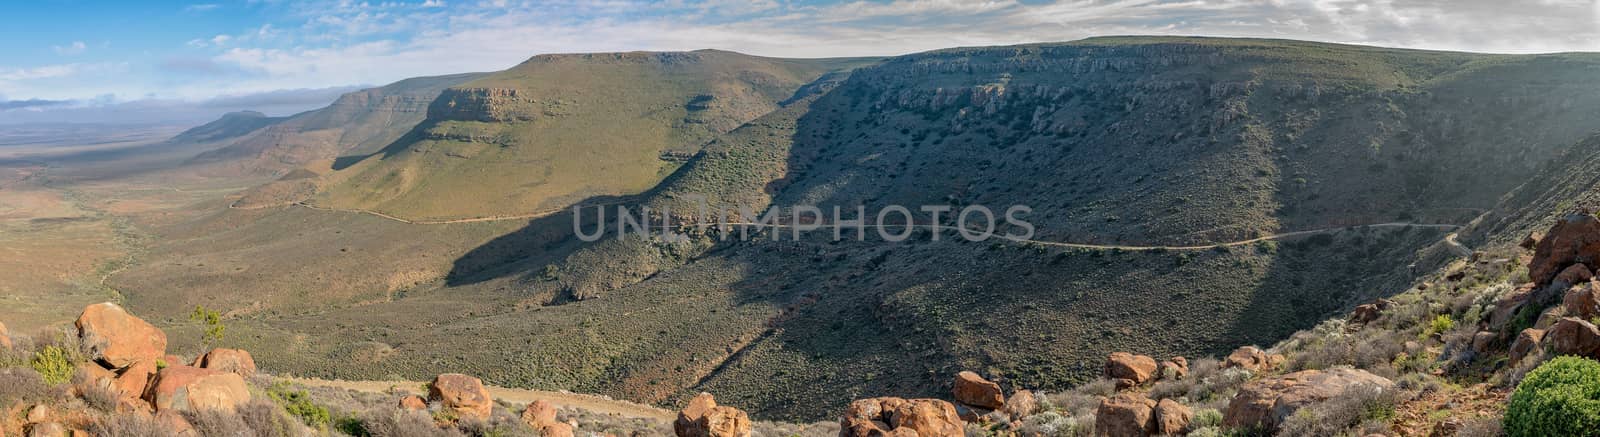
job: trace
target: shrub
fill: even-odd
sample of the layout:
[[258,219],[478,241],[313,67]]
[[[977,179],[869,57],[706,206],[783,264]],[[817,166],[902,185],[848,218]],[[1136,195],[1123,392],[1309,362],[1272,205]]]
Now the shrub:
[[1217,409],[1207,409],[1196,410],[1190,424],[1190,427],[1196,429],[1210,427],[1220,427],[1224,418],[1223,413]]
[[75,372],[76,368],[68,358],[67,353],[57,346],[48,346],[35,353],[30,363],[31,367],[41,375],[47,384],[56,385],[69,381]]
[[0,393],[0,405],[10,405],[22,403],[31,403],[43,400],[50,396],[50,388],[45,382],[44,378],[37,372],[28,368],[17,367],[0,369]]
[[1508,404],[1504,419],[1504,427],[1508,436],[1587,435],[1600,427],[1600,362],[1578,357],[1564,356],[1553,359],[1534,370],[1518,385]]
[[1371,385],[1361,385],[1348,388],[1338,396],[1319,403],[1302,408],[1285,420],[1279,436],[1318,436],[1339,435],[1351,428],[1367,422],[1385,422],[1393,418],[1398,400],[1395,391]]
[[361,420],[368,435],[390,437],[454,437],[464,435],[452,429],[442,429],[436,426],[429,416],[421,412],[415,412],[392,408],[383,408],[370,411],[362,416]]
[[281,382],[267,388],[267,395],[291,415],[298,418],[309,426],[320,428],[326,426],[331,422],[332,416],[328,409],[312,402],[308,393],[303,390],[295,390],[290,388],[287,382]]
[[171,437],[175,436],[167,427],[157,422],[152,416],[136,414],[108,414],[97,420],[91,422],[88,430],[91,435],[102,437]]
[[1445,333],[1455,328],[1455,321],[1447,314],[1442,314],[1435,317],[1429,324],[1427,329],[1422,336],[1424,338],[1430,338],[1437,334]]

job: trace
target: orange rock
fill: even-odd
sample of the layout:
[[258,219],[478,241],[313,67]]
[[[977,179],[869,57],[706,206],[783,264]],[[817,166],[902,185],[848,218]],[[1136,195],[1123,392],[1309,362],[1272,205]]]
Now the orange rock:
[[914,431],[916,436],[925,437],[964,437],[964,423],[958,416],[952,403],[933,399],[914,399],[898,405],[890,414],[889,423],[896,433],[902,433],[907,429]]
[[679,413],[674,425],[674,431],[678,437],[749,437],[751,433],[751,421],[745,412],[736,408],[717,405],[713,396],[703,392],[698,395]]
[[1141,437],[1150,435],[1155,426],[1154,413],[1157,402],[1149,399],[1139,393],[1122,393],[1111,397],[1102,399],[1096,411],[1095,422],[1095,435],[1110,437]]
[[1229,368],[1236,367],[1254,371],[1269,371],[1282,361],[1281,355],[1275,357],[1254,346],[1243,346],[1230,353],[1223,361],[1222,368]]
[[13,348],[14,346],[7,329],[3,323],[0,323],[0,349],[8,350]]
[[1348,389],[1360,385],[1374,385],[1387,390],[1392,388],[1393,383],[1386,379],[1361,370],[1346,368],[1335,368],[1323,371],[1307,370],[1255,381],[1245,384],[1229,404],[1224,415],[1224,426],[1231,428],[1257,429],[1269,433],[1274,433],[1287,417],[1304,406],[1339,396]]
[[1348,319],[1349,323],[1360,324],[1364,324],[1375,320],[1392,305],[1392,301],[1380,298],[1374,302],[1357,306]]
[[409,395],[401,398],[397,404],[400,409],[412,411],[420,411],[425,410],[428,408],[426,400],[420,396],[414,395]]
[[1571,317],[1561,319],[1545,333],[1544,337],[1549,343],[1552,351],[1559,355],[1573,355],[1594,358],[1600,358],[1600,330],[1594,325],[1587,321]]
[[443,407],[452,410],[457,413],[459,417],[472,417],[480,419],[487,419],[492,413],[493,401],[491,396],[478,378],[460,374],[440,374],[430,384],[428,397],[430,401],[439,401]]
[[574,427],[568,423],[556,422],[537,428],[539,430],[541,437],[574,437]]
[[1532,231],[1520,242],[1519,246],[1525,249],[1531,250],[1535,249],[1538,244],[1544,237],[1544,232]]
[[536,429],[541,428],[546,425],[558,422],[556,408],[548,402],[543,400],[537,400],[527,405],[521,415],[521,418],[523,422]]
[[1534,258],[1529,265],[1529,278],[1539,285],[1549,284],[1560,271],[1582,260],[1600,260],[1600,221],[1590,214],[1586,212],[1567,215],[1559,220],[1535,246]]
[[1564,269],[1557,274],[1554,280],[1560,282],[1564,282],[1568,284],[1582,284],[1594,278],[1594,274],[1585,264],[1574,264]]
[[1545,336],[1545,331],[1540,329],[1528,328],[1519,333],[1519,334],[1510,347],[1509,354],[1510,360],[1514,362],[1518,361],[1536,349]]
[[134,401],[140,399],[146,393],[150,383],[157,372],[156,365],[148,361],[141,361],[133,364],[122,370],[115,378],[112,385],[119,394],[119,398],[128,401]]
[[1005,403],[1005,398],[999,385],[983,378],[974,372],[963,371],[958,373],[953,384],[952,393],[955,400],[960,403],[976,407],[993,410],[1003,407]]
[[33,424],[28,427],[28,437],[63,437],[68,435],[67,429],[59,423],[48,422]]
[[87,306],[76,322],[80,337],[90,353],[90,358],[113,368],[123,368],[140,361],[154,361],[164,356],[167,343],[166,334],[143,320],[129,314],[119,306],[110,302]]
[[242,350],[216,348],[196,359],[200,363],[198,367],[220,371],[234,373],[247,378],[252,376],[258,371],[250,353]]
[[25,419],[28,424],[44,423],[49,421],[53,418],[51,412],[48,406],[41,404],[37,404],[29,409]]
[[251,397],[243,378],[236,374],[185,366],[172,366],[157,372],[153,384],[146,393],[145,399],[151,403],[158,412],[215,410],[232,412],[237,406],[248,402]]
[[1032,392],[1028,390],[1018,390],[1005,402],[1004,411],[1013,418],[1019,418],[1032,415],[1038,411],[1038,401]]
[[1178,356],[1166,361],[1161,362],[1157,369],[1156,374],[1158,378],[1163,379],[1169,378],[1178,380],[1182,380],[1188,376],[1189,372],[1188,362],[1185,357]]
[[1590,281],[1570,288],[1563,298],[1563,305],[1568,316],[1589,320],[1600,314],[1600,290],[1596,290],[1600,285]]
[[1191,409],[1171,399],[1162,399],[1157,404],[1154,410],[1154,427],[1153,432],[1158,435],[1182,435],[1192,419],[1193,414]]
[[199,436],[198,432],[184,416],[173,411],[166,411],[155,414],[156,423],[161,426],[176,436],[185,437]]
[[1141,385],[1153,379],[1158,366],[1155,360],[1148,356],[1131,354],[1124,352],[1117,352],[1109,355],[1104,366],[1104,376],[1113,379],[1126,379],[1134,385]]

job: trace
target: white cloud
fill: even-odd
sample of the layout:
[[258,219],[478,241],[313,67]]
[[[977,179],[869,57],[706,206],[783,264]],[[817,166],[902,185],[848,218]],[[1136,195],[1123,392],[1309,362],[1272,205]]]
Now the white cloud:
[[57,54],[67,56],[80,54],[86,51],[87,47],[85,43],[81,41],[73,41],[73,42],[64,46],[52,46],[52,48]]
[[207,11],[216,10],[222,6],[218,4],[192,4],[185,7],[184,10],[186,12],[203,12]]

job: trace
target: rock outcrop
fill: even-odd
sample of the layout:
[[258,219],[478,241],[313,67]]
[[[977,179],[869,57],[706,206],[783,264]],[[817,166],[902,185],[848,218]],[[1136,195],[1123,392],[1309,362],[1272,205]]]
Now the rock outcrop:
[[1354,309],[1348,319],[1348,322],[1354,324],[1365,324],[1374,321],[1394,303],[1390,300],[1381,298],[1371,303],[1359,305]]
[[1307,370],[1264,379],[1245,384],[1229,404],[1224,415],[1224,426],[1232,428],[1244,428],[1275,432],[1285,419],[1303,407],[1335,397],[1356,386],[1371,385],[1387,390],[1394,386],[1390,380],[1361,370],[1348,368],[1335,368],[1326,370]]
[[234,373],[247,378],[254,375],[257,370],[256,365],[251,354],[246,351],[235,349],[227,349],[217,348],[195,359],[193,366],[225,372]]
[[9,333],[6,327],[3,323],[0,323],[0,349],[8,350],[14,347],[13,343],[9,335]]
[[75,323],[83,343],[90,354],[90,358],[111,368],[121,369],[141,361],[153,362],[165,355],[167,340],[164,332],[143,320],[129,314],[118,305],[108,302],[87,306]]
[[1592,281],[1588,281],[1574,286],[1567,291],[1563,298],[1563,306],[1566,311],[1566,315],[1590,321],[1600,315],[1600,285]]
[[1005,403],[1003,411],[1011,417],[1015,419],[1024,417],[1035,414],[1039,409],[1039,402],[1033,393],[1028,390],[1019,390],[1012,395]]
[[429,385],[428,400],[439,402],[442,408],[452,411],[459,417],[469,417],[481,419],[487,419],[492,414],[493,400],[479,378],[461,374],[442,374],[435,377]]
[[972,371],[963,371],[958,373],[954,381],[952,390],[954,399],[961,404],[992,410],[999,409],[1005,405],[1005,398],[1001,388],[998,384],[987,380]]
[[157,373],[152,385],[146,393],[145,399],[150,402],[158,412],[177,411],[199,411],[214,410],[231,412],[252,398],[243,378],[236,374],[187,366],[170,366]]
[[572,437],[574,433],[572,425],[557,420],[557,410],[552,404],[543,400],[536,400],[528,405],[521,414],[521,420],[530,427],[538,431],[542,437]]
[[1187,428],[1193,417],[1193,413],[1190,408],[1170,399],[1162,399],[1157,404],[1154,410],[1154,427],[1153,432],[1157,435],[1182,435]]
[[1148,356],[1131,354],[1124,352],[1116,352],[1109,355],[1104,367],[1104,377],[1118,381],[1118,388],[1124,388],[1141,385],[1153,379],[1158,366],[1155,360]]
[[1161,379],[1168,379],[1181,380],[1186,378],[1189,373],[1189,365],[1187,359],[1181,356],[1177,356],[1166,361],[1162,361],[1158,366],[1157,371],[1157,377]]
[[1541,343],[1545,335],[1545,331],[1540,329],[1528,328],[1520,332],[1509,348],[1509,357],[1512,362],[1520,361],[1524,357],[1535,350]]
[[906,399],[891,397],[882,397],[857,400],[851,403],[841,422],[840,437],[900,436],[937,437],[963,437],[965,422],[958,416],[954,404],[934,399]]
[[1222,368],[1241,368],[1253,371],[1266,371],[1276,368],[1285,358],[1279,354],[1269,354],[1255,346],[1244,346],[1235,350],[1226,357],[1222,364]]
[[398,402],[398,408],[410,411],[425,411],[428,407],[426,400],[420,396],[414,395],[408,395],[401,398]]
[[1559,355],[1572,355],[1595,358],[1600,358],[1600,330],[1594,325],[1587,321],[1570,317],[1561,319],[1545,332],[1544,339],[1549,344],[1551,351]]
[[1138,437],[1149,436],[1156,429],[1155,412],[1158,403],[1139,393],[1122,393],[1103,399],[1096,410],[1095,423],[1095,435],[1105,437]]
[[717,405],[713,396],[709,393],[700,393],[679,413],[674,425],[675,434],[679,437],[750,437],[752,424],[746,412],[733,407]]
[[[1545,285],[1556,279],[1558,273],[1580,262],[1593,262],[1600,261],[1600,221],[1590,214],[1585,212],[1567,215],[1558,221],[1535,246],[1533,259],[1529,265],[1529,278],[1537,284]],[[1584,268],[1592,271],[1594,266],[1587,266]]]

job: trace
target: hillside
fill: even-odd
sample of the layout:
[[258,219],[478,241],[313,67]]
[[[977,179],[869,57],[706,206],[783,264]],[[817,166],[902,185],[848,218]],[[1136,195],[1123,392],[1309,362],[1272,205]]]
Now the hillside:
[[651,188],[708,140],[770,111],[800,87],[828,71],[866,62],[862,60],[791,60],[755,57],[729,52],[704,50],[691,52],[540,55],[507,70],[462,83],[447,90],[428,107],[427,118],[416,130],[378,153],[333,176],[337,181],[315,197],[317,203],[328,207],[369,209],[416,220],[500,216],[561,207],[590,196],[634,194]]
[[[722,242],[701,234],[684,243],[612,239],[590,244],[573,238],[571,215],[464,224],[412,225],[357,212],[296,207],[231,210],[156,230],[167,240],[144,262],[110,279],[133,309],[190,338],[172,301],[199,302],[224,310],[241,346],[260,353],[264,367],[348,379],[419,379],[446,369],[471,372],[496,385],[595,392],[642,402],[673,405],[704,389],[763,418],[830,418],[855,396],[944,394],[955,371],[978,370],[1007,387],[1062,389],[1097,378],[1107,352],[1127,349],[1153,355],[1217,356],[1243,344],[1269,344],[1375,298],[1397,293],[1456,257],[1441,228],[1352,226],[1387,222],[1465,224],[1586,134],[1600,116],[1600,93],[1591,80],[1600,58],[1592,55],[1509,56],[1417,51],[1285,41],[1184,38],[1102,38],[1065,43],[941,50],[892,58],[845,73],[825,74],[834,64],[771,60],[718,52],[549,56],[443,91],[417,127],[382,151],[329,175],[313,206],[370,210],[415,220],[524,214],[572,204],[626,202],[689,211],[691,195],[707,195],[713,202],[879,209],[887,205],[1030,205],[1039,243],[971,242],[921,233],[908,242],[826,240]],[[1225,248],[1141,251],[1055,247],[1046,242],[1162,246],[1203,246],[1310,229],[1328,232]],[[661,161],[664,152],[692,153],[686,165]]]
[[224,175],[279,175],[322,160],[319,167],[325,171],[336,158],[351,156],[358,157],[375,152],[399,138],[423,120],[427,106],[444,88],[475,79],[482,74],[468,73],[454,75],[408,79],[384,86],[344,94],[328,107],[295,115],[272,124],[265,129],[230,142],[227,146],[198,155],[188,161],[189,166],[202,168],[205,173]]

